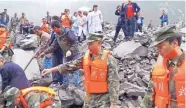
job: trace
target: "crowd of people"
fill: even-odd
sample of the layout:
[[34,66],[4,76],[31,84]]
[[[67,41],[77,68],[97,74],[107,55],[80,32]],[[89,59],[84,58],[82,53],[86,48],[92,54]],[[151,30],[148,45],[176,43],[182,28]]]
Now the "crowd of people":
[[[92,11],[76,11],[71,17],[69,9],[65,9],[61,14],[61,16],[51,16],[48,11],[46,17],[42,18],[42,22],[41,25],[35,25],[27,20],[23,12],[21,18],[18,18],[16,12],[9,22],[9,16],[6,8],[0,15],[0,72],[1,86],[0,105],[5,105],[11,107],[16,106],[19,108],[44,108],[48,107],[53,108],[61,108],[61,103],[59,97],[55,95],[55,93],[53,89],[46,87],[41,87],[42,83],[50,83],[51,87],[57,85],[61,85],[61,88],[66,89],[68,88],[70,80],[69,73],[73,73],[73,83],[75,87],[79,87],[79,77],[83,68],[84,76],[84,85],[87,97],[84,102],[84,106],[91,108],[117,108],[119,101],[118,99],[119,95],[119,88],[120,86],[116,60],[109,51],[102,49],[103,29],[103,17],[101,12],[98,8],[98,5],[94,5]],[[143,100],[141,104],[141,108],[147,108],[155,106],[162,108],[166,108],[167,105],[173,108],[176,106],[183,106],[185,103],[181,100],[185,100],[183,93],[174,95],[168,99],[167,97],[180,91],[181,87],[185,88],[184,76],[185,72],[184,67],[185,62],[184,53],[180,48],[181,40],[181,35],[176,30],[176,26],[167,26],[168,22],[168,15],[163,11],[161,18],[161,26],[164,27],[155,33],[156,37],[154,46],[156,46],[159,52],[158,61],[152,71],[151,79],[148,92]],[[19,33],[24,35],[31,34],[36,34],[38,38],[38,47],[33,56],[33,58],[37,59],[41,68],[43,79],[40,86],[32,87],[25,74],[23,69],[18,65],[10,61],[13,54],[11,38],[8,32],[16,32],[18,25],[19,27]],[[114,38],[115,43],[120,30],[122,29],[125,36],[125,40],[130,41],[133,37],[134,33],[138,31],[142,32],[142,27],[145,19],[140,14],[140,7],[135,3],[130,0],[118,6],[115,13],[119,17]],[[78,44],[85,40],[88,46],[88,50],[82,55]],[[163,88],[167,91],[160,91],[157,87],[152,85],[152,82],[164,84]],[[171,75],[169,80],[167,77],[170,71],[177,75]],[[170,101],[171,99],[178,100],[175,102]],[[176,66],[179,71],[172,68]],[[169,101],[170,102],[165,103],[164,100]],[[163,73],[158,74],[159,70]],[[162,67],[164,66],[169,66],[166,68]],[[175,80],[175,84],[171,82]],[[176,78],[180,81],[178,81],[173,78]],[[167,81],[170,80],[167,85]],[[154,91],[151,91],[153,87]]]

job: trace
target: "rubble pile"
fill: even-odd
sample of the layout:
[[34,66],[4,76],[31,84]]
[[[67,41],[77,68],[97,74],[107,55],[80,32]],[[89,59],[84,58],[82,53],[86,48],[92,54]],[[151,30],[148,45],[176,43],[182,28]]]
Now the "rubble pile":
[[[110,28],[111,29],[107,29],[107,33],[103,43],[104,43],[103,47],[106,49],[112,50],[112,53],[118,61],[118,68],[120,84],[120,93],[119,99],[121,102],[121,108],[135,108],[139,107],[140,103],[146,92],[147,87],[150,79],[150,73],[152,68],[156,61],[158,55],[157,51],[153,48],[149,47],[151,42],[152,32],[144,31],[146,32],[141,33],[139,32],[135,33],[134,38],[132,41],[123,42],[124,36],[123,32],[120,32],[116,44],[113,43],[113,37],[115,32],[114,29]],[[106,25],[109,27],[111,26]]]
[[[135,108],[139,107],[140,103],[146,92],[149,80],[150,80],[150,73],[154,64],[155,64],[158,54],[155,48],[153,47],[149,47],[151,42],[153,41],[153,32],[158,29],[158,27],[154,28],[151,30],[145,29],[148,27],[144,27],[143,33],[137,32],[136,32],[132,41],[124,41],[124,36],[123,32],[120,32],[120,33],[116,42],[116,43],[113,42],[113,38],[115,34],[115,26],[105,21],[104,26],[104,31],[103,48],[111,51],[114,57],[117,59],[118,63],[118,67],[117,67],[119,75],[120,85],[120,90],[118,99],[120,100],[121,104],[121,108]],[[60,85],[51,85],[50,87],[54,89],[59,96],[63,105],[62,108],[70,108],[68,107],[77,108],[81,108],[83,104],[83,100],[85,99],[85,94],[83,84],[84,81],[83,72],[80,78],[80,86],[76,88],[76,87],[73,86],[72,81],[68,88],[67,87],[64,91]],[[87,48],[86,43],[82,43],[81,47],[83,53]],[[182,29],[182,34],[186,35],[185,34],[185,28]],[[183,45],[185,45],[185,37],[183,37]]]

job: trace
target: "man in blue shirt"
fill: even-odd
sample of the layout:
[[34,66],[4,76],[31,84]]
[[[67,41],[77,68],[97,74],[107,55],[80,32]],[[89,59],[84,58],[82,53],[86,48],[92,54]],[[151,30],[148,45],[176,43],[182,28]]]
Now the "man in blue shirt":
[[2,91],[8,86],[15,87],[19,89],[23,89],[27,88],[31,86],[22,68],[18,65],[12,62],[9,62],[5,61],[5,60],[0,54],[0,74],[2,78],[2,81],[0,81],[2,85],[1,90]]
[[165,9],[164,11],[163,9],[162,14],[160,18],[161,22],[161,27],[165,26],[163,25],[168,25],[168,16],[165,12]]

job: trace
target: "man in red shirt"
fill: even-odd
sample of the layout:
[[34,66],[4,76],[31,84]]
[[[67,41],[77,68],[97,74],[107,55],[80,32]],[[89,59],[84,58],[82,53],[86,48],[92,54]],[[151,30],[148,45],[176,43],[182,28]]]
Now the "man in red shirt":
[[126,5],[122,7],[121,15],[124,16],[125,16],[126,24],[126,28],[125,39],[127,40],[131,40],[134,34],[134,33],[136,30],[137,25],[136,20],[136,16],[139,11],[140,11],[140,7],[135,3],[131,2],[131,0],[128,0],[128,3]]

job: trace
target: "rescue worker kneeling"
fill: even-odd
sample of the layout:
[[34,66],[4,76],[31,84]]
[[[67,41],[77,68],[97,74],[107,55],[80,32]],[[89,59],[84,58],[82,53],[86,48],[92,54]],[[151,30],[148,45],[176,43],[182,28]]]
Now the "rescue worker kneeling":
[[11,50],[12,46],[11,38],[8,31],[7,30],[5,25],[1,24],[0,25],[0,53],[6,60],[7,61],[11,61],[11,59],[13,55],[13,51]]
[[13,87],[9,89],[3,93],[4,98],[7,102],[6,101],[6,106],[14,105],[18,108],[61,108],[61,102],[59,98],[59,97],[56,96],[54,90],[50,88],[45,87],[35,86],[36,87],[25,88],[27,89],[20,90],[17,88]]

